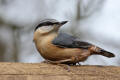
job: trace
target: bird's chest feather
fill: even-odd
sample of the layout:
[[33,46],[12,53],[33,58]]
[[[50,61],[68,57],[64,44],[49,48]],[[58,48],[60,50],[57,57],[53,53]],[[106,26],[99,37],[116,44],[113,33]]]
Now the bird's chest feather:
[[40,41],[39,40],[37,44],[39,44],[37,46],[38,50],[43,57],[46,58],[52,58],[59,54],[59,51],[61,51],[60,48],[52,44],[52,40],[54,40],[50,37],[47,37],[45,38]]
[[50,42],[45,42],[40,44],[41,48],[40,51],[41,49],[41,53],[46,54],[51,54],[56,52],[57,48],[57,47]]

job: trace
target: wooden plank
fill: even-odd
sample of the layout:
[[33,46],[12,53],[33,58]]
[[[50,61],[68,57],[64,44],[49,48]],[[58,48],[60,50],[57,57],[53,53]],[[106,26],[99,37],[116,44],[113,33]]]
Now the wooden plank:
[[0,80],[119,80],[120,78],[120,67],[110,66],[70,66],[70,72],[69,72],[64,68],[65,66],[54,65],[50,64],[40,63],[13,63],[1,62],[0,65]]

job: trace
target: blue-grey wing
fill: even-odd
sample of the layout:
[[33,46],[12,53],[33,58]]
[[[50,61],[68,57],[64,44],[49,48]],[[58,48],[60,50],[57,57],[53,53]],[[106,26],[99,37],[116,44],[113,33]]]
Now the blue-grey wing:
[[53,44],[59,47],[68,48],[82,48],[87,49],[92,45],[90,43],[81,41],[77,38],[73,36],[69,35],[65,33],[60,33],[52,42]]

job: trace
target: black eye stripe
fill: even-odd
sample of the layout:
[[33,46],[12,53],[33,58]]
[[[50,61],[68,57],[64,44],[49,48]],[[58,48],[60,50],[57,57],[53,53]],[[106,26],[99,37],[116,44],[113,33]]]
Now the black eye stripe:
[[44,22],[44,23],[40,25],[44,25],[42,26],[47,25],[59,24],[59,22]]
[[59,22],[54,22],[46,21],[48,22],[43,22],[38,25],[35,29],[35,31],[40,27],[45,26],[57,24],[59,24]]

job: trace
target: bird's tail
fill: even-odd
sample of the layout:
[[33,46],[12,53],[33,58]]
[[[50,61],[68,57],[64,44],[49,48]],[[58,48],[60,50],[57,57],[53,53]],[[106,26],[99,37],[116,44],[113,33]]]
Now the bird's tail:
[[92,54],[103,55],[103,56],[111,58],[111,57],[115,57],[116,56],[112,53],[98,47],[94,46],[93,45],[90,49],[90,52],[91,50]]

